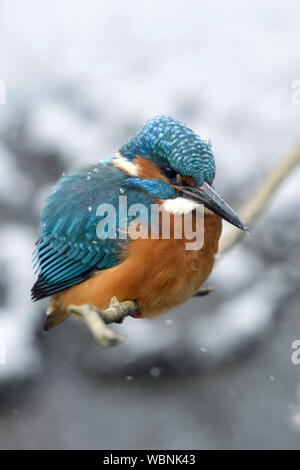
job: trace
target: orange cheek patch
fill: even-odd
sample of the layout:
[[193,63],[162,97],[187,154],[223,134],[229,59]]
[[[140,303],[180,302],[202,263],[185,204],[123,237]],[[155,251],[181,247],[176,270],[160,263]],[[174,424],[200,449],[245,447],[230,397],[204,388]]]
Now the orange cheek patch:
[[168,182],[167,178],[164,177],[161,173],[159,169],[149,160],[138,155],[134,161],[135,165],[138,167],[138,176],[142,178],[149,179],[159,179],[165,182]]
[[[169,183],[169,181],[151,161],[138,155],[134,161],[134,163],[138,169],[138,176],[142,178],[149,179],[159,179],[164,182]],[[194,178],[190,177],[181,176],[181,183],[190,185],[191,186],[195,186],[195,182]],[[174,187],[178,187],[175,184]]]
[[180,185],[185,185],[194,186],[196,185],[195,182],[194,178],[190,177],[181,176],[180,183],[178,182],[177,184],[173,184],[173,187],[180,191],[181,188]]
[[186,177],[182,176],[181,179],[182,183],[184,183],[190,186],[195,186],[195,182],[194,178],[190,177]]

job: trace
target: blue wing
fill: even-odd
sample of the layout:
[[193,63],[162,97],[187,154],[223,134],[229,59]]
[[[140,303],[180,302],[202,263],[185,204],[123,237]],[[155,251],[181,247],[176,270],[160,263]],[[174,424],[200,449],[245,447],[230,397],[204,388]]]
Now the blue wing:
[[[109,163],[99,163],[73,174],[65,176],[59,180],[46,202],[46,206],[41,219],[41,235],[37,242],[34,256],[34,260],[37,267],[38,278],[32,289],[32,300],[38,300],[51,295],[87,280],[96,272],[115,266],[122,261],[127,240],[120,240],[118,236],[119,228],[124,221],[120,219],[118,208],[119,195],[127,195],[129,205],[138,201],[148,205],[149,201],[148,197],[139,191],[125,189],[123,194],[119,192],[126,175],[115,168]],[[111,203],[116,209],[116,215],[110,224],[110,233],[97,233],[98,224],[104,216],[97,216],[97,208],[104,203]],[[112,239],[111,229],[117,238]]]

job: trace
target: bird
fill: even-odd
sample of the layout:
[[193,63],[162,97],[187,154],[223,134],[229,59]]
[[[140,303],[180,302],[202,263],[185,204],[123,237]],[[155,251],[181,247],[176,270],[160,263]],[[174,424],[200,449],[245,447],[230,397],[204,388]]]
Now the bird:
[[[117,298],[119,302],[134,301],[138,308],[135,318],[145,318],[157,316],[185,302],[198,291],[212,271],[222,230],[222,218],[245,232],[249,230],[236,213],[218,194],[214,188],[215,162],[211,143],[201,138],[185,124],[169,116],[158,116],[148,121],[110,158],[63,175],[54,186],[45,203],[40,222],[40,235],[37,241],[33,257],[37,278],[31,292],[33,301],[51,297],[44,326],[45,332],[60,324],[70,316],[69,305],[79,306],[91,302],[100,310],[108,309],[112,298]],[[168,215],[171,228],[186,213],[194,224],[198,209],[202,207],[204,241],[198,249],[186,250],[186,236],[176,237],[174,228],[170,230],[169,237],[162,237],[163,222],[159,219],[156,237],[132,237],[128,227],[138,218],[126,211],[120,212],[120,200],[126,197],[128,207],[136,205],[147,208],[147,217],[140,218],[137,226],[144,235],[152,221],[150,209],[155,204],[161,213]],[[108,211],[99,212],[99,207],[116,209],[108,217]]]

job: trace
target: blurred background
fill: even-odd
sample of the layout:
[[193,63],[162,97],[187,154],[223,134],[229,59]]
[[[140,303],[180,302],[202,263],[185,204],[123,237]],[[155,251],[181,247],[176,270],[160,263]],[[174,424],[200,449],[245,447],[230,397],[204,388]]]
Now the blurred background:
[[280,188],[250,236],[218,262],[209,281],[216,289],[209,297],[195,299],[155,320],[145,321],[128,318],[123,325],[112,326],[129,337],[125,343],[113,349],[101,349],[81,322],[69,321],[45,336],[41,331],[47,301],[31,304],[30,289],[34,281],[30,257],[38,234],[39,215],[45,198],[56,179],[64,172],[79,165],[109,157],[148,119],[160,114],[168,114],[186,123],[204,138],[211,138],[217,165],[216,187],[236,209],[247,200],[265,173],[299,139],[300,107],[293,99],[293,82],[300,79],[299,61],[300,31],[299,25],[300,5],[298,0],[283,1],[153,0],[149,1],[127,0],[47,0],[1,0],[0,5],[0,76],[3,100],[5,83],[6,99],[0,109],[0,449],[193,449],[298,448],[300,441],[300,367],[291,363],[292,342],[300,338],[300,236],[300,169],[295,170]]

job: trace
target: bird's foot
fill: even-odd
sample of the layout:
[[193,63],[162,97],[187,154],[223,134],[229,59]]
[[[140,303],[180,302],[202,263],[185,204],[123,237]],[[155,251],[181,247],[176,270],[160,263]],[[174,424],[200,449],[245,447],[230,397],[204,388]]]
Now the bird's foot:
[[111,300],[109,308],[105,310],[101,311],[101,316],[103,320],[106,324],[115,323],[122,323],[127,316],[131,316],[135,315],[139,312],[139,308],[134,301],[127,301],[119,302],[115,295]]
[[194,297],[206,296],[207,295],[211,293],[215,288],[212,286],[202,286],[194,295]]
[[133,315],[139,311],[139,309],[135,302],[129,301],[120,302],[114,297],[113,297],[108,308],[104,310],[100,310],[95,307],[92,302],[87,304],[78,306],[72,305],[68,307],[68,311],[72,314],[80,316],[86,323],[88,327],[98,342],[103,346],[113,346],[118,344],[123,341],[124,341],[125,337],[109,329],[106,325],[114,322],[121,323],[127,315],[128,316]]

